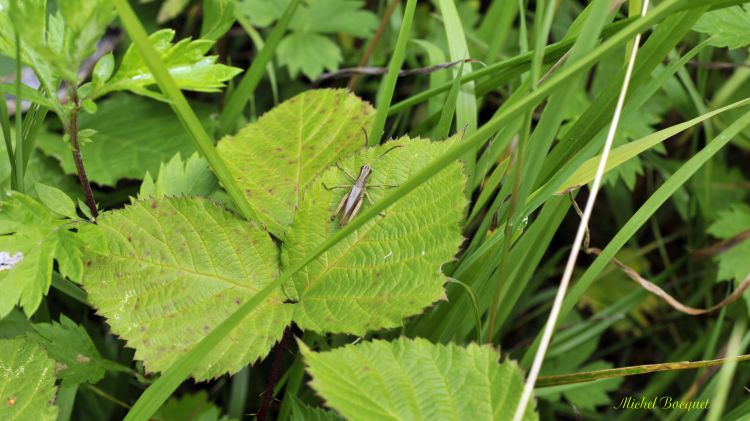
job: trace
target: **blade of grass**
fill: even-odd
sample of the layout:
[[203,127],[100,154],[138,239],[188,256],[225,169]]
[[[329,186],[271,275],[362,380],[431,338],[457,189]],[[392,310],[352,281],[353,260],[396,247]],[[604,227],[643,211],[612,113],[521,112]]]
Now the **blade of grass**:
[[416,0],[407,0],[400,29],[395,48],[390,60],[388,72],[384,77],[380,85],[379,91],[376,102],[376,113],[369,138],[370,146],[379,144],[383,135],[385,124],[389,111],[399,73],[402,67],[404,61],[406,49],[409,41],[412,23],[416,6]]
[[[525,414],[528,403],[530,399],[554,330],[556,326],[564,298],[585,236],[588,231],[588,223],[594,207],[597,195],[604,172],[608,156],[616,134],[634,66],[641,36],[640,32],[635,35],[632,49],[627,66],[612,120],[595,176],[573,244],[548,320],[545,326],[544,332],[526,381],[523,392],[515,411],[514,421],[521,421]],[[649,0],[643,0],[641,18],[645,15],[648,8]]]
[[274,54],[279,43],[286,31],[300,0],[291,0],[284,13],[278,21],[269,35],[263,47],[256,56],[248,70],[243,77],[240,83],[228,99],[220,118],[219,126],[222,133],[229,133],[233,131],[238,118],[243,109],[250,99],[264,74],[265,68]]
[[731,364],[736,365],[737,362],[750,361],[750,355],[740,355],[738,356],[730,357],[719,359],[690,362],[677,362],[652,364],[592,371],[550,376],[544,376],[539,378],[538,387],[547,387],[556,385],[571,384],[593,381],[608,378],[616,378],[628,376],[646,374],[663,371],[695,369],[699,368],[723,365],[728,366]]
[[250,374],[249,366],[244,366],[239,372],[232,376],[231,382],[229,403],[228,408],[228,414],[229,418],[240,420],[243,419],[246,404]]
[[[140,52],[162,91],[171,100],[170,105],[183,125],[193,138],[199,151],[206,158],[217,177],[224,187],[242,216],[251,221],[259,221],[253,209],[214,148],[213,141],[205,131],[200,121],[169,73],[153,47],[141,22],[129,4],[126,0],[112,0],[120,16],[123,25]],[[262,65],[259,71],[263,70]]]
[[[639,139],[630,142],[617,148],[613,149],[607,162],[605,172],[609,171],[668,139],[676,134],[696,125],[723,112],[750,104],[750,98],[746,98],[726,106],[699,116],[695,118],[659,131]],[[557,189],[556,194],[562,194],[571,189],[585,185],[593,180],[600,155],[588,160],[582,165]]]
[[[413,176],[387,194],[379,201],[366,208],[354,219],[320,244],[296,264],[283,272],[280,276],[260,290],[165,371],[158,380],[148,387],[136,402],[126,417],[127,421],[138,420],[146,421],[190,374],[206,355],[270,294],[306,266],[339,242],[353,233],[368,221],[377,216],[399,199],[439,172],[468,151],[479,146],[516,115],[523,112],[536,105],[554,89],[579,72],[587,69],[608,52],[627,41],[630,37],[662,19],[685,0],[666,0],[644,17],[636,20],[578,61],[557,73],[536,91],[501,111],[492,119],[473,134],[450,148]],[[146,35],[129,6],[122,0],[113,0],[115,4],[130,11],[127,19],[134,20],[144,39]]]
[[738,362],[742,361],[743,357],[750,359],[750,356],[737,356],[744,350],[740,342],[746,330],[746,318],[742,318],[734,325],[728,346],[726,362],[720,370],[717,387],[713,397],[707,418],[708,421],[716,421],[720,420],[724,409],[731,384]]
[[64,386],[60,388],[55,398],[55,404],[59,409],[56,421],[68,421],[71,416],[77,392],[78,386],[74,385],[75,386]]
[[22,81],[21,42],[17,30],[15,32],[15,39],[16,55],[15,59],[16,69],[15,86],[16,84],[15,106],[16,110],[15,115],[15,132],[16,136],[15,149],[13,153],[15,161],[15,184],[14,189],[20,192],[24,192],[25,188],[25,176],[24,153],[23,149],[24,145],[23,133],[22,126],[23,114],[21,106],[21,87]]
[[[447,39],[450,58],[451,61],[460,60],[466,58],[470,55],[463,26],[455,4],[453,0],[438,0],[437,5],[443,19],[443,23]],[[459,85],[459,92],[455,103],[456,113],[456,125],[467,133],[473,133],[477,127],[477,103],[474,82]],[[476,151],[469,151],[463,159],[466,172],[471,178],[476,162]],[[460,79],[459,71],[454,71],[454,77]],[[472,67],[470,63],[466,65],[471,73]]]
[[[440,119],[432,134],[432,139],[443,139],[447,138],[450,130],[457,104],[457,100],[459,92],[460,80],[463,71],[464,63],[462,62],[458,70],[458,72],[453,82],[453,86],[449,92],[441,111]],[[462,126],[458,125],[458,129],[461,130]]]
[[[668,178],[645,202],[619,231],[574,285],[563,303],[560,314],[561,319],[565,318],[613,257],[625,244],[677,190],[714,155],[730,142],[731,138],[750,125],[750,111],[741,116],[704,148],[692,157]],[[540,339],[538,335],[533,345],[528,349],[521,362],[521,366],[528,366]]]
[[[265,45],[260,33],[253,27],[246,17],[240,14],[237,14],[237,20],[255,45],[256,49],[260,51],[264,49]],[[278,104],[279,100],[278,86],[273,63],[269,60],[266,66],[266,71],[268,75],[272,93],[273,100],[275,105]]]
[[16,166],[14,155],[10,128],[11,124],[7,108],[7,103],[4,95],[2,95],[2,101],[0,101],[0,128],[1,130],[0,135],[2,135],[4,140],[11,170],[11,187],[15,190],[15,171],[16,173],[15,164]]

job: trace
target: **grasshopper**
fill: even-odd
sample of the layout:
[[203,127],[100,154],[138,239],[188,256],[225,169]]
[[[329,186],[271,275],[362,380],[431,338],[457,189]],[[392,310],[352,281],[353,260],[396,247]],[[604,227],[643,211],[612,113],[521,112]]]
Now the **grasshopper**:
[[[348,189],[349,191],[342,199],[337,207],[335,212],[331,217],[332,222],[340,214],[339,224],[342,226],[347,224],[360,210],[365,198],[372,204],[372,200],[367,191],[368,187],[392,188],[398,186],[392,185],[383,185],[367,184],[372,172],[372,168],[368,161],[361,167],[359,177],[355,177],[337,163],[335,165],[351,179],[352,185],[324,186],[327,190],[342,189]],[[365,137],[365,147],[366,155],[369,150],[368,146],[369,142],[367,132],[363,129]],[[383,152],[380,157],[394,149],[403,145],[397,145]]]

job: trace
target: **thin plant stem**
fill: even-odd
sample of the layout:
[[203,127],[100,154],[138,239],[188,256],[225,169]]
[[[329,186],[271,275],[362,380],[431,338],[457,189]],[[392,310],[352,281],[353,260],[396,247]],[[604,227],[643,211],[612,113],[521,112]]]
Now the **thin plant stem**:
[[21,79],[22,75],[21,60],[21,47],[19,33],[15,31],[16,55],[15,59],[16,65],[16,86],[15,105],[16,109],[15,116],[15,132],[16,138],[14,154],[15,164],[15,184],[14,188],[22,193],[25,189],[24,181],[25,177],[25,172],[23,156],[24,156],[23,147],[24,146],[22,125],[21,96]]
[[[632,74],[641,36],[640,31],[635,36],[626,71],[611,123],[590,192],[565,268],[543,335],[527,378],[521,398],[517,406],[513,420],[518,421],[522,420],[529,402],[556,324],[561,310],[563,301],[584,239],[604,172],[606,164],[618,126]],[[644,17],[648,7],[648,0],[643,0],[640,16]]]
[[91,186],[86,173],[80,149],[78,122],[78,118],[80,110],[80,105],[76,88],[72,86],[71,91],[72,109],[70,113],[70,119],[67,125],[67,129],[70,141],[70,146],[76,169],[79,180],[84,192],[86,203],[90,211],[91,215],[95,220],[98,216],[98,213]]

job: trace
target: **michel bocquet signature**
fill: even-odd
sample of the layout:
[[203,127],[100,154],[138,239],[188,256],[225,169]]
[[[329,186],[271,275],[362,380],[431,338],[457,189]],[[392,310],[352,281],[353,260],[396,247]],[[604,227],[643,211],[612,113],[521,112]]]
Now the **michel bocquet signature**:
[[677,400],[669,396],[643,397],[638,398],[631,396],[624,396],[618,405],[613,406],[614,409],[619,410],[646,409],[679,410],[704,410],[709,408],[709,399],[695,401],[687,400],[683,401]]

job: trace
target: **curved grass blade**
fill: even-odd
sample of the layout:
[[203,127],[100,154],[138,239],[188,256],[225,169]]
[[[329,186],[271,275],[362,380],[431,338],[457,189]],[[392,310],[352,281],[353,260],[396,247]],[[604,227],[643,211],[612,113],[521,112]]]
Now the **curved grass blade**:
[[386,119],[387,119],[397,80],[404,61],[406,48],[409,40],[411,27],[416,7],[416,0],[408,0],[405,6],[404,15],[394,51],[389,65],[389,69],[381,84],[376,103],[377,111],[371,132],[369,137],[371,146],[379,143],[383,134]]
[[[161,90],[171,100],[170,104],[181,122],[192,136],[200,152],[206,159],[238,209],[244,218],[250,220],[259,221],[255,213],[239,187],[232,177],[228,169],[217,153],[211,138],[204,129],[200,121],[169,73],[150,42],[147,34],[141,22],[129,4],[127,0],[112,0],[120,16],[123,25],[142,55],[149,69],[153,74]],[[263,70],[262,65],[259,71]]]
[[[647,200],[619,231],[584,273],[573,286],[563,302],[560,313],[560,321],[565,318],[613,257],[625,244],[674,193],[712,157],[731,141],[731,139],[745,128],[750,125],[750,112],[743,115],[717,136],[669,177]],[[520,364],[526,368],[531,362],[541,337],[537,336],[533,344],[526,352]]]
[[220,118],[220,128],[223,133],[228,133],[232,131],[240,114],[254,92],[260,81],[265,71],[266,64],[270,61],[281,39],[285,33],[300,0],[291,0],[284,13],[272,30],[263,47],[253,61],[249,69],[237,87],[227,101],[226,106]]

